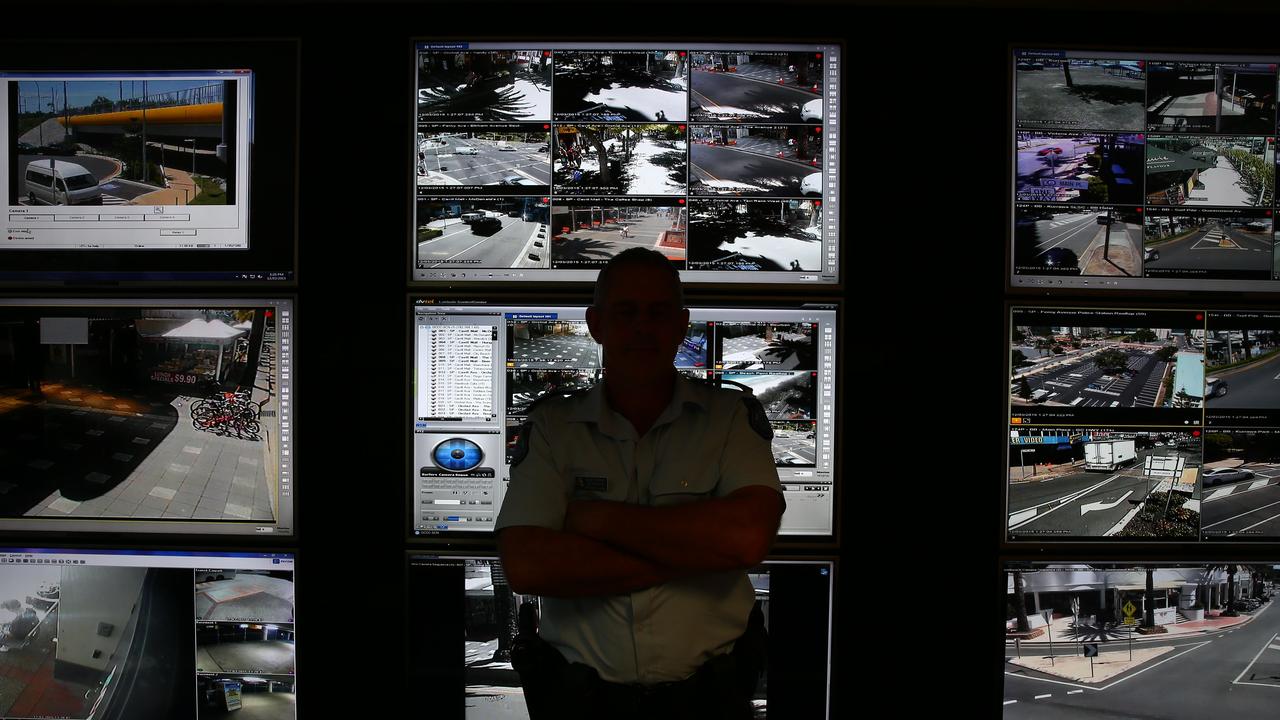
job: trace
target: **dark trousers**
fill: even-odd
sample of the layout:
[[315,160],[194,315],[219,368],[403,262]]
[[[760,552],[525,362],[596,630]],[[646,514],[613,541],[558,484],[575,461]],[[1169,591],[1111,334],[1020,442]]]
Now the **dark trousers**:
[[679,682],[653,685],[627,685],[605,682],[592,666],[566,660],[556,648],[539,636],[533,606],[527,602],[520,610],[520,631],[512,645],[511,661],[520,678],[531,720],[671,720],[750,720],[756,681],[764,669],[769,637],[760,603],[756,602],[751,612],[746,631],[733,645],[733,651],[709,659],[691,676]]
[[763,627],[763,617],[757,605],[747,632],[736,642],[733,651],[708,660],[691,677],[681,681],[647,686],[625,685],[603,681],[595,669],[580,663],[569,663],[560,652],[533,632],[523,632],[514,640],[512,662],[520,677],[531,720],[650,720],[749,720],[753,717],[752,699],[758,678],[765,665],[767,634]]
[[[754,674],[748,679],[731,653],[708,660],[693,676],[685,680],[646,686],[623,685],[602,680],[594,668],[578,663],[565,664],[563,671],[564,684],[559,716],[576,720],[607,718],[617,720],[750,720],[752,713],[751,697],[755,687]],[[531,720],[538,719],[530,705]]]

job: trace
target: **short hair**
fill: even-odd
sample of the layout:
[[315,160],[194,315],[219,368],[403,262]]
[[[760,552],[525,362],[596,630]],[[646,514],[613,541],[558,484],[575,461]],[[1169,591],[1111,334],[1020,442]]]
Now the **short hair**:
[[625,265],[643,265],[661,269],[668,274],[675,289],[678,305],[683,309],[685,300],[682,283],[677,269],[666,256],[656,251],[642,247],[633,247],[613,256],[599,272],[594,289],[593,304],[596,308],[602,308],[607,296],[612,277]]

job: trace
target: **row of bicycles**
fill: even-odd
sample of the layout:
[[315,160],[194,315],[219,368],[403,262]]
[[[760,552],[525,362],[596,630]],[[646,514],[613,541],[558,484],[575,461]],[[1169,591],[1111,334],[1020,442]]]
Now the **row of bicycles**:
[[209,397],[196,400],[191,403],[190,410],[193,427],[198,430],[213,433],[220,436],[255,441],[261,440],[261,427],[260,422],[261,406],[250,398],[250,391],[218,392]]

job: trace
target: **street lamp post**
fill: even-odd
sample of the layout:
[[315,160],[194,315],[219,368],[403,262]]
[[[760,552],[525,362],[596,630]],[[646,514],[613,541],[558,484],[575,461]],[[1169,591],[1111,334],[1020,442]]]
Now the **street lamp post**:
[[148,172],[146,156],[147,134],[146,108],[147,96],[147,80],[142,81],[142,92],[141,115],[142,121],[141,125],[142,135],[141,159],[142,169],[142,182],[148,181]]
[[1081,635],[1079,631],[1079,617],[1080,601],[1078,596],[1074,596],[1070,603],[1073,614],[1073,620],[1079,651],[1083,654]]
[[[41,103],[39,83],[35,82],[37,99],[36,106],[36,111],[37,119],[39,120],[39,112]],[[43,138],[43,121],[39,121],[38,128],[39,143],[42,147],[44,145]]]
[[184,142],[190,142],[192,146],[192,167],[193,183],[194,181],[194,176],[196,172],[196,138],[187,138]]

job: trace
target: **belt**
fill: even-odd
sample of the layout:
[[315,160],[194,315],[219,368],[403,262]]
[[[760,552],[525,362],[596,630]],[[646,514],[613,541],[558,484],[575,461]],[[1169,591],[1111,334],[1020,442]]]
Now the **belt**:
[[659,701],[692,693],[695,687],[696,676],[692,676],[683,680],[662,682],[648,685],[634,684],[623,684],[600,680],[598,686],[602,693],[616,698]]
[[659,716],[668,718],[685,716],[688,711],[698,706],[698,687],[695,676],[683,680],[644,685],[622,684],[599,680],[593,689],[596,701],[592,703],[598,709],[606,709],[614,713],[626,713],[628,717],[643,718]]

